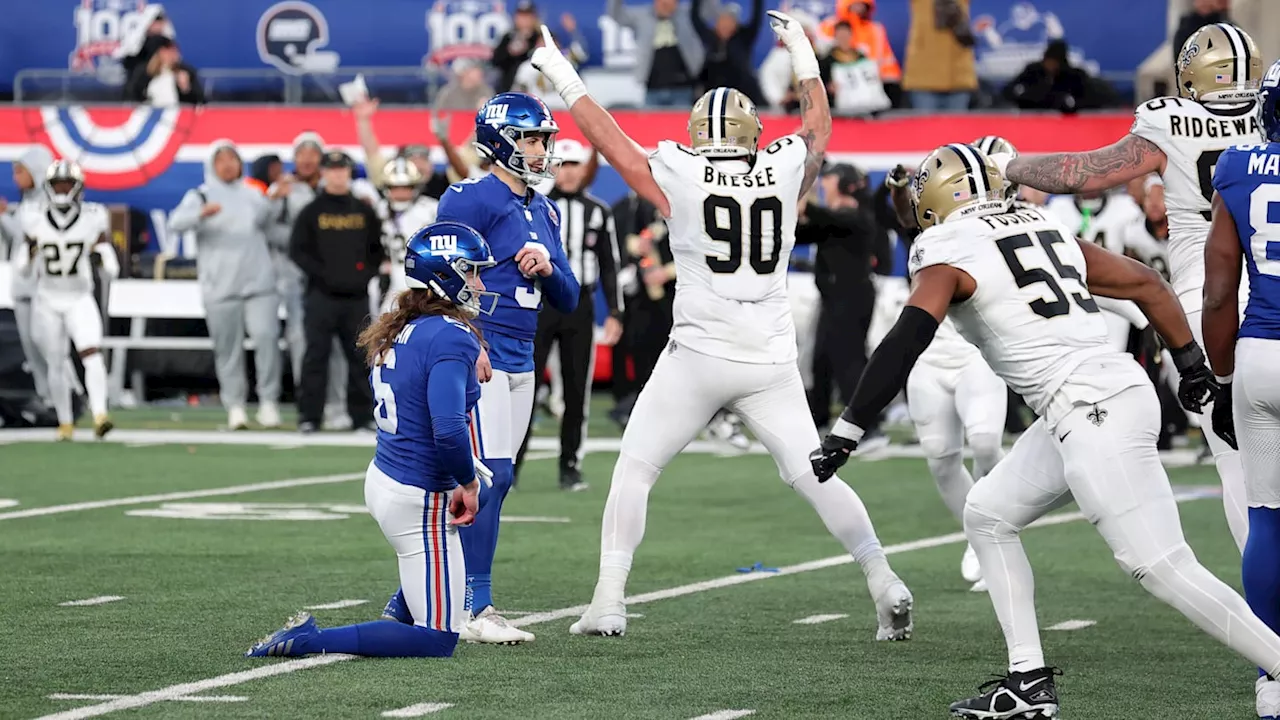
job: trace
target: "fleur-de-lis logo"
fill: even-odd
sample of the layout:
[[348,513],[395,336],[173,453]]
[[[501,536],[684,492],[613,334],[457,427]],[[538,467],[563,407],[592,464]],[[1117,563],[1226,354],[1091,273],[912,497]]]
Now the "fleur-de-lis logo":
[[1104,422],[1108,414],[1106,410],[1094,405],[1092,411],[1087,414],[1087,419],[1096,426],[1101,426]]

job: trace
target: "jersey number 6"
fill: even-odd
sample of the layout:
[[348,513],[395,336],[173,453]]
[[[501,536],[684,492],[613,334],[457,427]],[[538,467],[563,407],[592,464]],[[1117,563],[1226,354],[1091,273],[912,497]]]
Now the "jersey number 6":
[[1053,318],[1071,313],[1070,304],[1058,281],[1063,278],[1073,280],[1081,287],[1081,293],[1072,293],[1072,298],[1079,307],[1088,313],[1097,313],[1100,309],[1085,287],[1080,273],[1075,267],[1062,263],[1052,245],[1065,242],[1061,234],[1055,231],[1037,231],[1036,236],[1042,249],[1056,272],[1056,276],[1044,268],[1026,268],[1017,256],[1017,250],[1033,247],[1033,242],[1027,233],[1003,238],[996,243],[1019,288],[1039,283],[1045,283],[1056,298],[1052,302],[1042,299],[1033,300],[1028,304],[1034,313],[1045,318]]
[[[781,240],[782,202],[776,197],[763,197],[756,199],[750,208],[750,217],[746,218],[748,233],[744,244],[743,229],[744,219],[741,205],[735,198],[711,195],[704,202],[704,227],[707,235],[712,241],[727,243],[727,258],[722,255],[705,255],[707,265],[715,274],[734,274],[742,266],[743,244],[749,245],[749,262],[756,274],[765,275],[772,273],[778,265]],[[763,219],[766,212],[771,214],[772,245],[771,257],[764,257],[763,236]]]
[[395,370],[396,356],[394,348],[390,348],[383,355],[382,362],[374,366],[372,374],[372,383],[376,402],[375,413],[375,421],[378,428],[389,434],[396,434],[398,427],[398,421],[395,395],[391,385],[383,380],[382,374],[384,369]]

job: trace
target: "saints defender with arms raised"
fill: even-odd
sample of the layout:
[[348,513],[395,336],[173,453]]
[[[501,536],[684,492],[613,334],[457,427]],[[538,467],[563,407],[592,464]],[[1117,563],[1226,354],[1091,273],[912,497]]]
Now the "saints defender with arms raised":
[[1074,499],[1111,548],[1118,563],[1148,590],[1216,638],[1271,672],[1280,671],[1280,639],[1255,616],[1241,598],[1200,564],[1183,537],[1173,493],[1155,447],[1160,427],[1159,403],[1146,373],[1130,355],[1108,347],[1106,324],[1091,293],[1135,301],[1172,348],[1182,379],[1178,395],[1188,410],[1199,412],[1216,386],[1174,293],[1154,271],[1133,260],[1074,239],[1071,231],[1040,208],[1008,212],[1002,177],[991,159],[967,145],[944,145],[929,156],[918,171],[912,190],[922,234],[916,240],[909,268],[914,291],[899,320],[870,358],[850,405],[812,458],[816,476],[824,479],[844,463],[871,422],[902,388],[912,367],[944,318],[950,317],[963,337],[978,346],[991,368],[1041,416],[1019,439],[1006,457],[970,490],[963,515],[966,535],[978,555],[1008,647],[1009,675],[984,687],[981,695],[951,705],[953,715],[978,720],[1036,720],[1058,716],[1055,670],[1047,666],[1037,627],[1032,571],[1018,535],[1029,523]]
[[[1130,133],[1113,145],[1086,153],[1068,153],[1011,159],[992,156],[998,163],[1007,162],[1007,179],[1051,193],[1068,194],[1108,189],[1153,172],[1162,174],[1169,221],[1168,250],[1172,284],[1199,340],[1201,293],[1204,282],[1204,245],[1209,228],[1213,170],[1220,154],[1234,144],[1256,141],[1259,136],[1254,99],[1263,68],[1258,48],[1250,37],[1234,25],[1219,23],[1203,27],[1184,43],[1177,65],[1179,97],[1158,98],[1138,107]],[[1205,433],[1222,481],[1227,519],[1237,544],[1242,550],[1248,533],[1243,473],[1238,453],[1213,433]],[[1240,300],[1248,298],[1244,287]]]
[[637,193],[654,204],[668,223],[678,280],[671,340],[639,398],[626,428],[603,519],[600,575],[590,607],[570,631],[576,634],[621,635],[626,629],[624,591],[634,552],[643,537],[648,494],[663,468],[723,406],[739,414],[771,452],[783,479],[813,505],[827,526],[863,568],[878,614],[878,639],[896,640],[910,637],[912,596],[889,566],[861,499],[843,482],[819,484],[807,461],[808,448],[818,440],[796,363],[796,340],[786,288],[787,260],[793,246],[797,204],[815,182],[831,131],[831,118],[813,50],[796,20],[771,10],[770,25],[790,52],[799,89],[803,126],[798,135],[787,135],[759,150],[762,127],[752,102],[738,90],[716,87],[696,102],[689,120],[690,146],[665,140],[652,155],[646,154],[590,96],[572,66],[561,56],[544,27],[546,46],[535,51],[532,60],[565,100],[578,127]]

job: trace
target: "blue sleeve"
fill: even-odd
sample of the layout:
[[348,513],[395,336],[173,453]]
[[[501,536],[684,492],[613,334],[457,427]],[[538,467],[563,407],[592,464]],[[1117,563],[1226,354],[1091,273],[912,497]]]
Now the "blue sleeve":
[[541,278],[542,289],[550,305],[557,311],[567,314],[576,309],[580,296],[580,285],[573,273],[560,242],[556,240],[547,245],[554,270],[550,276]]
[[1238,167],[1238,162],[1233,159],[1246,154],[1234,147],[1230,147],[1219,156],[1213,175],[1212,184],[1213,189],[1221,193],[1237,179],[1233,177],[1233,168]]
[[491,222],[488,210],[475,183],[464,182],[451,185],[440,199],[437,211],[436,222],[452,221],[467,225],[485,235]]
[[456,357],[449,357],[433,364],[427,382],[428,405],[431,411],[431,424],[440,466],[448,476],[460,484],[470,483],[475,476],[466,411],[466,387],[469,373],[474,372],[474,364],[469,364]]

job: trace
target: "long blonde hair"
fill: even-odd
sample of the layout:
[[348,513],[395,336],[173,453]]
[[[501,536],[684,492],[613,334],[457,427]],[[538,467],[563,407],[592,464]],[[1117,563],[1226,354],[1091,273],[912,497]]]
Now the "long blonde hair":
[[408,323],[420,317],[432,315],[444,315],[454,318],[469,327],[477,338],[481,338],[480,332],[469,317],[455,304],[439,297],[428,289],[406,289],[396,297],[392,310],[383,314],[361,333],[356,344],[365,349],[367,362],[370,368],[379,363],[383,352],[393,344],[396,337]]

